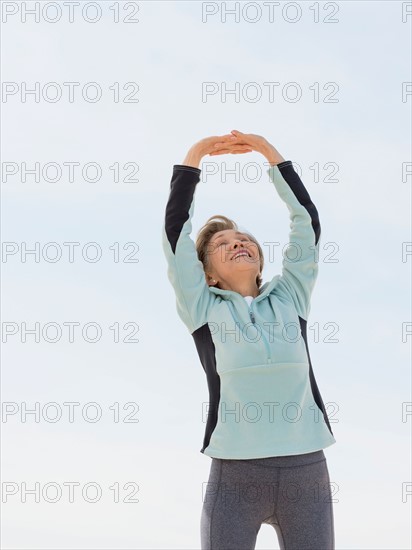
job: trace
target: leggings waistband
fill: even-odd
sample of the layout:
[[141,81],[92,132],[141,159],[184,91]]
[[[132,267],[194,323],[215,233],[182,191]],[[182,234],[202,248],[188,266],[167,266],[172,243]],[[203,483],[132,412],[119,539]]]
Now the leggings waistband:
[[300,466],[317,462],[326,459],[325,455],[322,449],[313,452],[295,455],[275,456],[271,457],[248,459],[222,459],[212,458],[212,460],[216,460],[228,463],[247,463],[258,466],[267,468],[282,467],[291,467]]

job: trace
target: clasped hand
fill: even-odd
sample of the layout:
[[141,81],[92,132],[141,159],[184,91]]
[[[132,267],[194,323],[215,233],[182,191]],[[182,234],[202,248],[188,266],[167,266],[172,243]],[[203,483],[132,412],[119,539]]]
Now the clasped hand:
[[206,155],[215,156],[225,154],[240,154],[255,151],[260,153],[265,156],[269,163],[272,165],[279,163],[285,160],[276,149],[273,145],[260,135],[243,133],[233,129],[230,134],[219,136],[213,136],[202,139],[192,146],[182,164],[191,166],[198,167],[202,158]]
[[240,154],[255,151],[259,152],[263,154],[268,148],[269,144],[265,138],[261,136],[253,134],[246,134],[233,129],[230,134],[219,136],[213,136],[205,138],[196,144],[199,148],[201,150],[202,156],[207,154],[211,156],[226,154]]

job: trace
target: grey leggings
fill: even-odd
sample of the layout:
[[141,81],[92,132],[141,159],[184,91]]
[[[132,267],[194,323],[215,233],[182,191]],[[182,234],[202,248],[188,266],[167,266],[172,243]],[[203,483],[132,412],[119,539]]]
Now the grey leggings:
[[272,457],[257,459],[222,459],[212,458],[209,479],[203,489],[203,505],[201,517],[201,550],[254,550],[259,530],[263,523],[272,525],[276,531],[281,550],[334,550],[334,524],[329,474],[323,449],[306,454]]

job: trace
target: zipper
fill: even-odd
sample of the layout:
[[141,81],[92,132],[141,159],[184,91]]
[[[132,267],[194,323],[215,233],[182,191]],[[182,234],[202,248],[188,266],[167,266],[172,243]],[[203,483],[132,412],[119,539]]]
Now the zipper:
[[[267,342],[266,338],[262,329],[261,328],[260,333],[264,342],[265,347],[267,354],[267,362],[271,364],[271,355],[269,343]],[[230,299],[227,300],[231,314],[234,320],[236,325],[240,328],[240,322],[237,320],[235,311],[232,303]],[[253,310],[252,305],[253,301],[250,306],[247,304],[249,316],[253,324],[256,324],[256,319]],[[242,297],[243,301],[245,299]]]

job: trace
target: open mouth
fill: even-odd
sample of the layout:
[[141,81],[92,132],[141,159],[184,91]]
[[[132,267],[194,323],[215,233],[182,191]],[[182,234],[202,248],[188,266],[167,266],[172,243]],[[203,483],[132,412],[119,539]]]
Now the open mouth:
[[250,253],[245,250],[242,250],[238,252],[233,256],[232,256],[231,260],[233,260],[237,258],[242,256],[251,257]]

